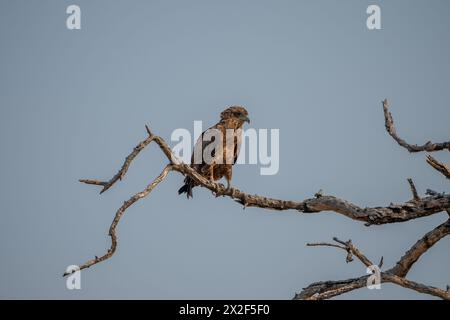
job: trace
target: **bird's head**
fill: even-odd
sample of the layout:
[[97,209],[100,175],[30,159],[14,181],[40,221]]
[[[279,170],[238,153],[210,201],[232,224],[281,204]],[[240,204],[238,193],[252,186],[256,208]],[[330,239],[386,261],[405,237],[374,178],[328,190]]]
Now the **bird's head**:
[[247,110],[244,107],[240,106],[231,106],[223,111],[220,116],[221,116],[221,120],[227,120],[231,119],[236,120],[242,124],[245,122],[250,123],[250,119],[249,119]]

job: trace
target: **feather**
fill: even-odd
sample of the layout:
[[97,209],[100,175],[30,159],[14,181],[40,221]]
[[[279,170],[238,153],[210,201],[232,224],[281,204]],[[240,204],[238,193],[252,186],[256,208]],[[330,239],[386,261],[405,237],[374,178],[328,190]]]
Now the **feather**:
[[[228,187],[230,187],[232,176],[232,166],[236,163],[240,150],[242,138],[242,127],[245,122],[250,122],[247,110],[240,106],[233,106],[228,108],[221,113],[221,119],[217,124],[206,130],[201,134],[194,147],[191,159],[191,167],[203,176],[214,181],[219,181],[223,176],[227,181]],[[184,181],[184,185],[178,190],[179,194],[187,193],[187,198],[192,197],[192,189],[198,184],[187,176]],[[232,139],[232,143],[227,143],[227,137]],[[221,139],[216,142],[216,136]]]

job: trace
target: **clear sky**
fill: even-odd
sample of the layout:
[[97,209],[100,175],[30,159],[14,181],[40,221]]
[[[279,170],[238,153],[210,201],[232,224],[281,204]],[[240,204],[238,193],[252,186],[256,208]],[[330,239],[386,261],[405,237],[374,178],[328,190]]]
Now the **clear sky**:
[[[382,206],[411,199],[407,178],[412,177],[422,195],[427,187],[438,191],[448,190],[448,182],[424,162],[425,154],[410,155],[386,134],[380,100],[388,97],[399,134],[412,143],[449,140],[450,98],[450,1],[416,1],[316,1],[198,1],[48,1],[0,0],[0,200],[0,298],[226,298],[288,299],[313,281],[345,279],[366,274],[360,262],[345,264],[345,254],[331,248],[307,248],[306,242],[330,240],[334,236],[353,240],[368,257],[376,261],[383,255],[387,269],[421,236],[446,219],[445,213],[401,224],[368,227],[333,213],[307,214],[245,209],[225,197],[216,199],[208,190],[194,190],[194,200],[176,195],[184,177],[173,173],[147,198],[130,208],[118,227],[119,247],[114,258],[82,272],[82,290],[68,291],[61,276],[66,267],[102,254],[109,246],[108,229],[116,209],[132,194],[142,189],[166,164],[165,158],[154,145],[137,157],[125,179],[100,197],[96,187],[77,183],[78,178],[108,178],[117,172],[127,154],[146,135],[144,125],[149,124],[154,132],[169,140],[174,128],[193,128],[193,120],[202,120],[206,126],[217,122],[220,112],[229,105],[242,104],[249,110],[252,128],[278,128],[280,132],[280,171],[274,176],[261,176],[258,165],[235,166],[233,185],[247,192],[300,201],[320,190],[364,206]],[[410,271],[409,279],[444,288],[450,281],[450,237],[437,243]],[[383,284],[381,290],[361,289],[339,298],[428,298],[405,289]],[[366,26],[368,4],[379,4],[382,11],[382,30],[369,31]],[[76,3],[82,10],[81,30],[66,29],[66,6]],[[449,152],[435,155],[450,164]]]

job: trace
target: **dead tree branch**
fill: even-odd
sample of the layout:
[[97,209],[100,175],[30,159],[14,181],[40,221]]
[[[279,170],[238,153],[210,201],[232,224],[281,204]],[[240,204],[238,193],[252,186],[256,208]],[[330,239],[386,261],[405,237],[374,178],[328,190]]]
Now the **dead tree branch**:
[[[421,256],[440,240],[450,234],[450,220],[448,220],[426,234],[411,247],[391,269],[381,273],[381,282],[389,282],[422,293],[431,295],[448,300],[450,299],[450,291],[448,285],[446,290],[425,285],[409,280],[405,278],[414,263],[418,261]],[[314,300],[323,299],[328,299],[365,286],[369,276],[362,276],[362,277],[339,281],[327,281],[314,283],[303,289],[303,291],[295,295],[294,299],[310,299]],[[411,152],[450,150],[450,142],[438,143],[428,142],[421,146],[409,144],[397,135],[392,116],[389,110],[389,105],[387,100],[383,100],[383,105],[386,130],[397,143]],[[339,248],[347,251],[347,256],[346,261],[350,262],[353,255],[354,255],[367,266],[370,262],[350,241],[344,242],[334,239],[343,245],[324,243],[308,244],[311,246],[330,246]],[[450,178],[450,167],[438,161],[429,154],[427,157],[427,163],[448,178]],[[408,179],[411,191],[413,195],[413,201],[418,203],[424,200],[419,195],[412,179]],[[446,193],[439,193],[429,189],[425,192],[430,196],[443,198],[446,197]],[[450,216],[450,207],[446,207],[445,210]],[[381,269],[382,261],[381,259],[379,266]]]
[[[134,195],[124,203],[117,211],[109,230],[111,245],[107,252],[84,263],[79,268],[83,270],[108,259],[116,252],[118,242],[116,231],[118,224],[128,208],[135,203],[146,196],[173,171],[180,173],[191,178],[200,186],[212,191],[215,195],[228,197],[245,207],[254,207],[279,211],[284,210],[293,210],[303,213],[318,213],[326,211],[331,211],[345,216],[351,219],[364,222],[366,226],[402,222],[428,216],[445,211],[450,212],[450,195],[433,191],[428,189],[426,197],[420,197],[412,180],[408,179],[413,196],[412,200],[399,204],[392,204],[382,207],[360,207],[352,203],[334,196],[324,194],[322,190],[315,194],[314,197],[299,201],[284,200],[249,194],[234,188],[227,189],[221,184],[208,180],[175,156],[166,142],[160,137],[153,134],[146,125],[148,136],[138,144],[126,158],[121,168],[111,179],[106,181],[85,179],[79,181],[88,184],[102,186],[100,193],[107,191],[118,181],[124,178],[132,162],[141,151],[152,142],[156,143],[168,159],[168,163],[162,172],[142,191]],[[450,299],[450,292],[440,289],[409,281],[405,277],[412,266],[421,256],[425,252],[441,239],[450,233],[450,224],[449,220],[428,233],[408,250],[395,266],[387,271],[381,273],[381,281],[393,283],[420,292],[446,299]],[[368,275],[362,277],[339,281],[316,282],[303,289],[294,299],[327,299],[366,286]],[[383,103],[387,131],[399,144],[411,152],[427,151],[450,150],[450,142],[438,143],[429,142],[422,146],[410,145],[397,136],[392,117],[388,109],[388,103],[386,99]],[[334,237],[335,243],[311,243],[307,246],[327,246],[345,250],[347,254],[346,261],[351,262],[354,256],[367,267],[374,265],[350,240],[345,242]],[[449,167],[428,156],[427,161],[431,166],[449,178],[450,174]],[[384,263],[382,257],[378,267]]]
[[[443,299],[450,300],[450,291],[418,283],[405,278],[414,263],[439,240],[450,234],[450,219],[426,234],[408,250],[396,265],[390,269],[380,274],[380,283],[391,283],[422,293],[438,297]],[[295,295],[294,300],[316,300],[327,299],[367,286],[367,281],[369,277],[368,275],[357,278],[337,281],[325,281],[313,283]],[[335,247],[347,251],[346,263],[352,262],[351,256],[355,256],[367,267],[374,265],[357,247],[352,244],[351,240],[344,242],[334,238],[335,241],[344,245],[338,245],[330,243],[318,243],[306,244],[309,246],[324,246]]]
[[133,150],[126,158],[120,170],[108,181],[93,180],[85,179],[78,180],[83,183],[95,185],[103,186],[102,191],[101,189],[100,194],[106,191],[115,184],[118,180],[122,180],[128,170],[131,163],[138,154],[148,145],[154,140],[154,135],[149,134],[147,138],[139,143]]
[[355,246],[353,244],[351,240],[349,240],[345,242],[335,237],[332,239],[336,242],[341,244],[342,245],[338,245],[331,243],[307,243],[307,246],[326,246],[339,248],[345,250],[347,253],[346,262],[348,263],[353,261],[353,256],[356,256],[364,265],[368,267],[374,264]]
[[[160,137],[150,133],[148,138],[143,141],[148,142],[147,145],[154,140],[166,156],[172,165],[172,170],[188,176],[195,180],[199,185],[208,189],[217,195],[229,197],[246,207],[256,207],[280,211],[285,210],[294,210],[305,213],[317,213],[325,211],[332,211],[343,215],[352,219],[364,222],[368,225],[377,225],[398,222],[402,222],[431,215],[437,213],[441,212],[450,206],[450,195],[443,195],[437,194],[422,198],[417,201],[410,201],[400,204],[393,204],[383,207],[367,207],[363,208],[347,201],[333,196],[320,194],[321,196],[298,201],[284,200],[249,194],[234,188],[227,189],[221,184],[210,181],[199,174],[188,165],[183,163],[174,155],[166,142]],[[123,178],[131,162],[126,160],[132,158],[133,160],[143,148],[136,147],[131,154],[127,157],[121,170],[109,181],[90,180],[84,179],[79,181],[89,184],[105,186],[109,188],[120,179],[115,177]]]
[[400,277],[405,277],[415,262],[429,249],[435,244],[443,238],[450,234],[450,220],[448,220],[445,222],[426,234],[413,245],[401,258],[394,267],[389,270],[389,272],[396,275]]
[[441,143],[433,143],[429,141],[423,145],[412,145],[408,143],[397,135],[396,129],[394,123],[392,115],[389,111],[389,104],[386,98],[383,102],[383,106],[385,121],[385,126],[387,131],[396,142],[401,146],[405,148],[412,153],[417,152],[421,152],[425,151],[430,152],[438,151],[446,149],[450,151],[450,141],[445,142]]
[[447,165],[440,162],[434,158],[430,155],[428,155],[426,160],[429,165],[430,165],[435,169],[443,174],[446,178],[450,179],[450,166]]
[[322,300],[329,299],[366,286],[369,275],[357,278],[353,278],[345,280],[331,281],[324,281],[316,282],[311,284],[307,287],[303,289],[300,293],[296,293],[293,300]]
[[411,191],[413,195],[413,200],[416,201],[420,201],[420,198],[418,194],[417,190],[413,181],[411,178],[409,178],[407,179],[410,186]]
[[[172,165],[167,165],[158,177],[157,177],[142,191],[134,195],[128,200],[124,202],[122,206],[118,209],[110,227],[109,231],[109,235],[111,238],[111,244],[110,248],[105,254],[100,257],[95,256],[95,258],[90,260],[79,266],[79,270],[83,270],[103,261],[108,259],[115,253],[117,246],[117,241],[116,228],[118,224],[128,208],[139,200],[145,197],[161,182],[165,179],[168,174],[172,169]],[[64,273],[64,277],[73,272],[68,273]]]

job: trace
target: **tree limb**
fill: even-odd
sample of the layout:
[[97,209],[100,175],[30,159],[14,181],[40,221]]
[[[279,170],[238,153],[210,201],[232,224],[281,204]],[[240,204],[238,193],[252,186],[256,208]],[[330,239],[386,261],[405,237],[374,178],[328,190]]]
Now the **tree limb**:
[[[450,291],[418,283],[405,278],[414,263],[430,248],[441,239],[450,234],[450,219],[448,220],[425,235],[411,247],[394,267],[380,274],[381,278],[381,283],[392,283],[422,293],[438,297],[443,299],[450,300]],[[369,276],[364,276],[347,280],[333,281],[325,281],[313,283],[295,295],[294,300],[316,300],[327,299],[367,286],[367,281]],[[333,239],[344,246],[328,243],[320,243],[306,244],[309,246],[330,246],[348,251],[346,262],[351,262],[348,257],[349,254],[354,255],[367,267],[374,265],[357,247],[352,244],[351,240],[343,242],[335,238]]]
[[353,278],[345,280],[333,281],[326,281],[316,282],[303,289],[300,293],[296,293],[293,300],[323,300],[332,298],[357,289],[365,287],[367,284],[367,280],[369,276],[368,275],[357,278]]
[[385,207],[362,208],[345,200],[332,196],[326,196],[321,192],[319,196],[301,201],[293,201],[270,198],[245,193],[235,188],[226,189],[222,184],[216,183],[205,178],[175,156],[166,142],[160,137],[153,134],[146,125],[148,137],[139,143],[127,157],[120,170],[108,181],[83,179],[79,181],[87,184],[103,186],[101,193],[106,191],[124,177],[133,159],[148,145],[154,140],[169,160],[169,164],[157,178],[141,192],[134,195],[119,208],[111,226],[109,235],[112,241],[111,247],[105,255],[97,257],[80,266],[80,270],[91,266],[108,259],[115,253],[117,245],[117,239],[115,231],[117,224],[127,208],[140,199],[148,195],[167,175],[172,170],[191,177],[201,186],[206,188],[218,195],[229,197],[246,207],[256,207],[275,210],[294,210],[305,213],[317,213],[325,211],[333,211],[352,219],[365,222],[367,226],[398,222],[402,222],[434,214],[450,208],[450,195],[435,194],[427,197],[421,198],[401,204],[391,204]]
[[387,273],[382,273],[382,282],[387,282],[399,285],[399,286],[416,291],[417,292],[426,294],[430,295],[446,300],[450,300],[450,290],[445,290],[431,286],[429,286],[412,281],[405,278],[394,275]]
[[384,112],[385,122],[385,126],[387,131],[396,142],[401,146],[407,149],[410,153],[428,151],[426,152],[431,152],[438,151],[446,149],[450,151],[450,141],[445,142],[441,143],[433,143],[429,141],[423,145],[412,145],[408,143],[397,135],[396,129],[394,123],[392,115],[389,111],[389,104],[386,98],[382,103]]
[[434,158],[430,155],[428,155],[426,160],[428,164],[432,166],[435,169],[440,172],[448,179],[450,179],[450,166],[440,162]]
[[[82,270],[108,259],[116,252],[117,242],[116,227],[128,208],[139,200],[147,196],[158,184],[164,180],[171,171],[175,171],[191,178],[200,186],[208,189],[217,195],[226,196],[247,207],[255,207],[274,210],[294,210],[304,213],[317,213],[325,211],[332,211],[358,221],[364,222],[368,226],[406,221],[427,216],[444,211],[450,214],[450,194],[440,193],[427,189],[427,197],[420,198],[412,179],[408,180],[414,199],[401,204],[393,204],[383,207],[367,207],[363,208],[347,201],[334,196],[326,195],[321,190],[311,198],[300,201],[283,200],[248,194],[234,188],[227,189],[221,184],[208,180],[175,156],[166,142],[160,137],[153,134],[146,125],[147,138],[140,142],[126,158],[120,170],[108,181],[84,179],[79,181],[87,184],[103,186],[101,193],[105,192],[125,176],[132,161],[144,148],[152,142],[156,143],[168,159],[169,163],[160,174],[142,191],[134,195],[119,208],[110,227],[111,246],[105,254],[90,260],[78,267]],[[450,219],[428,233],[413,245],[391,269],[381,273],[381,282],[389,282],[423,293],[450,300],[450,291],[428,286],[414,282],[405,278],[414,263],[432,246],[450,233]],[[303,289],[301,293],[295,295],[294,299],[327,299],[366,286],[369,274],[361,277],[338,281],[324,281],[314,283]],[[397,135],[392,116],[388,109],[388,103],[386,99],[383,103],[386,129],[398,144],[410,152],[450,150],[450,142],[438,143],[428,142],[421,146],[408,144]],[[346,263],[353,261],[353,257],[357,257],[366,267],[372,267],[373,263],[354,245],[351,240],[345,242],[334,237],[335,243],[309,243],[308,246],[325,246],[338,248],[347,251]],[[427,161],[431,166],[450,179],[450,168],[428,155]],[[383,265],[383,257],[380,258],[379,267]]]
[[83,183],[103,186],[102,191],[101,189],[100,194],[106,191],[114,185],[117,181],[122,180],[128,170],[129,167],[136,156],[148,145],[154,140],[154,135],[149,134],[147,138],[140,142],[126,158],[121,168],[110,180],[106,181],[95,180],[85,179],[78,180]]
[[[116,228],[118,224],[128,208],[139,200],[145,197],[161,182],[165,179],[168,174],[172,169],[172,165],[167,165],[157,178],[155,178],[143,191],[139,192],[134,195],[128,200],[124,202],[122,206],[118,209],[110,227],[109,231],[109,235],[111,238],[111,244],[110,248],[105,254],[100,257],[95,256],[95,258],[90,260],[79,266],[79,270],[83,270],[108,259],[115,253],[117,246],[117,241]],[[67,272],[62,275],[66,276],[76,271],[74,270],[71,272]]]
[[411,268],[414,263],[430,248],[441,239],[450,234],[450,220],[448,220],[445,222],[426,234],[411,247],[411,249],[406,252],[392,269],[391,268],[388,272],[396,275],[400,277],[405,277]]
[[[426,234],[411,247],[392,268],[380,274],[381,278],[380,281],[392,283],[422,293],[438,297],[443,299],[450,300],[450,288],[448,285],[446,290],[414,282],[405,278],[411,268],[418,259],[434,245],[440,240],[450,234],[450,219]],[[369,276],[363,276],[361,277],[338,281],[324,281],[314,283],[303,289],[303,291],[295,295],[294,299],[299,300],[305,299],[310,300],[328,299],[365,286]],[[387,131],[396,142],[410,152],[418,152],[425,151],[430,152],[448,149],[450,152],[450,142],[438,143],[428,142],[421,146],[409,144],[397,135],[392,116],[389,110],[389,105],[387,100],[383,100],[383,106],[385,121],[385,126]],[[367,266],[371,262],[349,241],[343,242],[334,238],[340,245],[324,243],[307,244],[310,246],[330,246],[348,251],[346,262],[352,261],[351,257],[354,255]],[[438,161],[429,154],[427,157],[427,163],[446,177],[450,179],[450,167]],[[419,203],[423,202],[424,198],[420,198],[412,179],[408,179],[413,197],[412,202]],[[444,193],[440,193],[427,189],[426,194],[432,197],[439,197],[444,198],[448,196]],[[450,216],[450,206],[444,205],[444,209]],[[378,265],[381,269],[383,258]]]
[[[440,194],[430,196],[422,198],[417,201],[410,201],[400,204],[391,204],[385,207],[369,207],[363,208],[347,201],[333,196],[324,195],[299,201],[283,200],[245,193],[236,188],[231,188],[227,190],[223,185],[209,180],[202,176],[193,169],[189,165],[185,164],[174,155],[171,149],[163,139],[150,133],[148,138],[143,141],[155,141],[173,166],[172,170],[188,176],[195,180],[200,186],[208,189],[218,195],[229,197],[246,207],[256,207],[280,211],[285,210],[294,210],[305,213],[317,213],[325,211],[332,211],[338,213],[355,220],[366,222],[367,225],[377,225],[398,222],[402,222],[431,215],[443,211],[450,206],[450,195],[441,196]],[[126,160],[122,168],[110,181],[106,182],[95,180],[88,180],[84,179],[79,181],[89,184],[100,185],[106,184],[110,187],[119,180],[116,176],[123,177],[131,161]],[[142,149],[135,153],[136,147],[126,159],[133,159]],[[108,190],[103,187],[102,192]]]
[[[345,280],[335,281],[323,281],[314,283],[305,288],[299,293],[295,294],[293,300],[323,300],[332,298],[367,286],[367,281],[370,275],[366,275],[358,278],[353,278]],[[446,300],[450,300],[450,291],[422,284],[384,272],[382,272],[380,282],[383,283],[389,283],[396,284],[402,287],[421,293],[433,296]]]
[[413,200],[416,201],[420,201],[420,197],[419,196],[416,188],[412,179],[410,178],[407,179],[410,186],[411,191],[413,195]]
[[307,243],[307,246],[323,246],[334,247],[342,249],[346,251],[347,253],[346,262],[348,263],[353,261],[353,256],[355,256],[367,267],[372,266],[373,264],[356,246],[355,247],[350,239],[346,242],[342,241],[335,237],[332,239],[336,242],[341,244],[342,245],[338,245],[331,243]]

